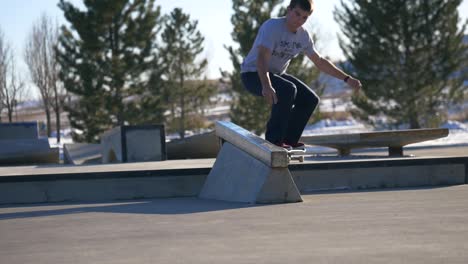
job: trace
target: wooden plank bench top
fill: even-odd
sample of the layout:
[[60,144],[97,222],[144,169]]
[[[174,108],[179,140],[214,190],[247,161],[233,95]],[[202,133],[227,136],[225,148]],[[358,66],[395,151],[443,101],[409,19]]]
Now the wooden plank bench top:
[[410,130],[385,131],[345,134],[322,135],[312,136],[305,136],[300,139],[306,144],[323,146],[337,149],[340,156],[345,156],[350,155],[352,149],[382,147],[389,147],[389,156],[403,156],[403,148],[405,145],[427,141],[445,137],[449,134],[449,129],[414,129]]

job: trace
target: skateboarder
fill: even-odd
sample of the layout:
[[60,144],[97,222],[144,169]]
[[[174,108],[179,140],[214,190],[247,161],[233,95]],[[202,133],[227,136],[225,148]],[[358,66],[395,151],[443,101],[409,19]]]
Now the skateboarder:
[[303,25],[314,10],[313,0],[291,0],[285,17],[272,18],[263,23],[258,32],[253,46],[241,65],[241,78],[244,86],[251,93],[257,96],[263,96],[272,106],[270,118],[267,124],[266,139],[276,145],[290,149],[305,146],[299,140],[304,129],[309,119],[319,102],[319,97],[305,84],[300,80],[286,72],[290,60],[302,52],[315,64],[320,71],[342,80],[356,91],[360,89],[361,85],[360,81],[346,74],[329,61],[321,56],[316,50],[312,38]]

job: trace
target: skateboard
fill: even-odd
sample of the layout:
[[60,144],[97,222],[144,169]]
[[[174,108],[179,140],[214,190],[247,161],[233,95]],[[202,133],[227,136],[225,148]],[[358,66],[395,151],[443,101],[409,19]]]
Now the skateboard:
[[304,162],[304,156],[306,153],[306,149],[289,149],[291,150],[287,150],[288,156],[289,161],[296,160],[300,162]]

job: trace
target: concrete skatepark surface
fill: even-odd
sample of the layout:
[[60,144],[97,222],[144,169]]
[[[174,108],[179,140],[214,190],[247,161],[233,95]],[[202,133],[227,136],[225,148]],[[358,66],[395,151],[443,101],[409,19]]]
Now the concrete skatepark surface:
[[[197,199],[193,197],[156,199],[122,200],[116,202],[68,203],[10,205],[0,206],[0,263],[275,263],[468,263],[468,184],[449,187],[350,192],[302,193],[303,203],[260,205]],[[54,178],[53,174],[63,174],[67,176],[87,171],[94,178],[93,172],[129,174],[151,168],[168,169],[208,170],[213,164],[213,159],[84,166],[29,166],[0,168],[0,176],[23,178]],[[468,146],[443,148],[412,149],[404,153],[419,156],[432,156],[436,161],[448,156],[467,156]],[[358,155],[373,155],[372,151],[358,153]],[[324,161],[309,160],[304,163],[320,163]],[[86,188],[74,187],[72,190],[86,191]],[[466,165],[462,173],[466,180]]]
[[360,192],[319,193],[303,195],[304,203],[267,205],[263,206],[185,198],[125,201],[114,203],[48,204],[0,207],[0,263],[14,264],[19,263],[128,263],[468,263],[468,185],[439,188],[429,188]]

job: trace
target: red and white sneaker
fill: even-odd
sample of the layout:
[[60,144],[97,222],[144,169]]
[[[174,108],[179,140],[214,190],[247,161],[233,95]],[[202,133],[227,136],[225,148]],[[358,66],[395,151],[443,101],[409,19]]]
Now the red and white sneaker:
[[305,144],[302,142],[299,142],[295,143],[286,143],[286,144],[291,146],[294,149],[305,149]]
[[276,143],[274,144],[280,147],[284,148],[288,150],[292,150],[290,149],[294,148],[290,145],[283,142],[281,143]]

